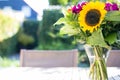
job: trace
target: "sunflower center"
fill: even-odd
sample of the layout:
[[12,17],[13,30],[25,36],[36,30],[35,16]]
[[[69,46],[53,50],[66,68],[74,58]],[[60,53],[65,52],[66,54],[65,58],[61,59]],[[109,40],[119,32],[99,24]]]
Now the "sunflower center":
[[87,12],[85,19],[87,21],[85,21],[87,25],[92,26],[94,26],[99,23],[101,14],[100,13],[99,11],[95,9],[91,9],[91,10]]

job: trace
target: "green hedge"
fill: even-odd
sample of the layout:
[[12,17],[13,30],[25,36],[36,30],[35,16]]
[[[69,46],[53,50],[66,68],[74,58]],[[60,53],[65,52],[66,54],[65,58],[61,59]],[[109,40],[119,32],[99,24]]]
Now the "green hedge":
[[[69,4],[74,4],[78,3],[78,0],[48,0],[50,5],[61,5],[65,6]],[[81,1],[83,0],[79,0]]]
[[35,48],[38,44],[39,33],[38,35],[39,31],[39,29],[40,21],[34,20],[25,20],[23,23],[23,25],[20,32],[19,31],[18,42],[17,47],[17,51],[21,51],[19,50],[24,48],[27,49],[31,49]]
[[53,27],[53,25],[59,18],[63,16],[63,14],[62,14],[60,9],[45,9],[43,12],[43,16],[42,25],[40,29],[40,43],[46,43],[44,44],[50,43],[53,39],[54,41],[54,32],[58,31],[54,28],[56,27]]
[[31,36],[27,34],[23,33],[25,32],[20,32],[22,33],[19,33],[18,38],[18,43],[19,41],[22,45],[26,46],[30,44],[33,44],[35,42],[35,38],[34,40],[33,36]]
[[50,41],[52,42],[48,44],[39,44],[39,46],[34,49],[41,50],[62,50],[71,49],[75,48],[75,45],[67,44],[69,43],[63,43],[62,41],[58,40],[54,41]]
[[17,39],[17,35],[15,35],[12,37],[2,41],[1,43],[0,41],[0,56],[8,56],[12,54],[16,53],[16,49]]
[[40,21],[32,20],[28,20],[24,21],[23,25],[24,31],[26,34],[32,36],[35,40],[33,46],[34,47],[38,45],[38,35],[39,25]]
[[49,4],[52,5],[67,5],[68,1],[69,0],[49,0]]

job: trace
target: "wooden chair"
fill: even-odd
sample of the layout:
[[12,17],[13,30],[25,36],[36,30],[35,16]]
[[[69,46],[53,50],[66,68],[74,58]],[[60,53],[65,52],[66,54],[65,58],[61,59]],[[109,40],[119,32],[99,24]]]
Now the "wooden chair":
[[110,67],[120,67],[120,50],[111,50],[109,56],[107,60],[107,66]]
[[77,49],[69,50],[26,50],[22,49],[20,53],[20,66],[25,67],[77,67],[78,59],[78,51]]

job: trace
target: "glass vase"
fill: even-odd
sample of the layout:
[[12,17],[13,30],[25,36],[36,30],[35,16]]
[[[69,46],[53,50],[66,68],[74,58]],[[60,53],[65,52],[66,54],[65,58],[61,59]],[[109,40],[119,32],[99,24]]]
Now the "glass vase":
[[88,45],[83,46],[85,47],[85,50],[87,54],[90,64],[90,70],[89,77],[90,75],[90,80],[108,80],[108,77],[106,64],[107,58],[109,54],[110,50],[97,46],[92,46],[92,47]]

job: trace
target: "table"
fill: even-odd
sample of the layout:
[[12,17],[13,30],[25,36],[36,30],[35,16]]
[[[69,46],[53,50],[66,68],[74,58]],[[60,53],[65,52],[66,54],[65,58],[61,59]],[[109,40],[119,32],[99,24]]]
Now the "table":
[[[89,68],[72,67],[63,67],[47,68],[37,68],[33,67],[35,68],[31,67],[10,67],[6,68],[0,68],[0,80],[89,80],[88,76],[89,72]],[[120,80],[120,68],[110,67],[106,69],[108,70],[108,72],[109,80]]]

